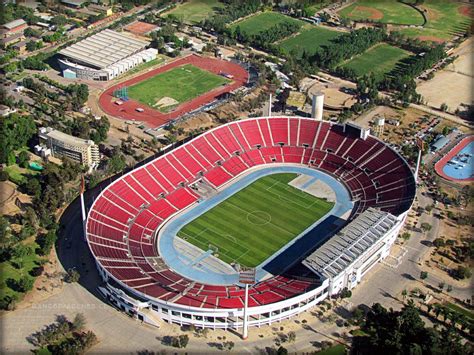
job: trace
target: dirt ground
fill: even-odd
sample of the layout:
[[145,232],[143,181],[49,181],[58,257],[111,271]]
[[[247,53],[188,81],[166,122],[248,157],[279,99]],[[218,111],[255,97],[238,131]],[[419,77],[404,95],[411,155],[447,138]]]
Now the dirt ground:
[[473,46],[474,42],[472,37],[460,45],[453,53],[460,57],[444,69],[436,73],[433,79],[421,82],[417,88],[418,93],[422,95],[429,105],[435,108],[439,108],[443,103],[447,104],[449,112],[455,112],[458,107],[462,110],[461,105],[473,105],[472,91],[473,75],[472,57],[474,53]]
[[31,202],[31,197],[25,194],[19,193],[17,189],[16,190],[16,185],[9,181],[0,182],[0,215],[14,215],[19,212],[20,212],[20,208],[14,203],[18,197],[23,203],[27,203]]
[[30,292],[26,293],[25,297],[16,305],[16,309],[22,309],[30,307],[60,292],[63,286],[63,277],[64,271],[56,255],[55,248],[52,249],[49,260],[44,266],[44,273],[35,280],[34,288]]
[[304,78],[300,83],[301,91],[306,92],[309,98],[314,94],[321,92],[325,94],[324,102],[324,106],[331,109],[338,110],[352,106],[356,101],[354,95],[346,93],[347,89],[352,89],[356,87],[353,83],[333,77],[320,75],[323,80],[319,80],[314,78]]
[[[372,128],[373,124],[373,120],[377,117],[384,117],[385,121],[384,132],[381,138],[388,142],[393,143],[402,144],[406,141],[412,139],[419,131],[424,130],[430,127],[429,124],[434,120],[439,118],[413,108],[401,109],[396,109],[391,107],[379,106],[355,119],[358,124],[365,128]],[[441,132],[445,126],[453,127],[453,124],[447,121],[440,119],[441,121],[435,126],[432,125],[437,132]],[[468,128],[461,126],[456,126],[459,130],[465,133],[469,132]],[[392,119],[400,122],[398,127],[387,122]]]

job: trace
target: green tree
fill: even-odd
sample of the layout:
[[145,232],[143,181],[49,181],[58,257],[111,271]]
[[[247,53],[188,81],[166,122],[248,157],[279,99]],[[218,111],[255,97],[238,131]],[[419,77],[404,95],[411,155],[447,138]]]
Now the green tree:
[[26,49],[30,52],[35,51],[37,49],[36,42],[31,40],[26,43]]
[[110,173],[116,173],[121,171],[125,169],[126,165],[125,159],[123,155],[121,154],[119,150],[115,149],[112,156],[111,157],[108,161],[107,164],[107,168]]
[[426,232],[431,230],[432,228],[432,227],[429,223],[423,222],[425,223],[421,223],[421,229]]
[[294,331],[290,331],[289,333],[288,331],[288,342],[292,343],[295,342],[296,338],[296,333]]
[[77,313],[72,323],[72,327],[71,325],[73,331],[79,331],[83,330],[86,324],[86,320],[84,315],[81,313]]
[[77,270],[73,269],[69,269],[67,272],[65,279],[66,282],[71,283],[79,282],[80,278],[80,274]]
[[421,271],[420,274],[420,279],[424,280],[425,279],[428,277],[428,272],[424,271]]
[[29,155],[27,151],[21,151],[18,156],[18,165],[23,168],[28,168],[29,164]]

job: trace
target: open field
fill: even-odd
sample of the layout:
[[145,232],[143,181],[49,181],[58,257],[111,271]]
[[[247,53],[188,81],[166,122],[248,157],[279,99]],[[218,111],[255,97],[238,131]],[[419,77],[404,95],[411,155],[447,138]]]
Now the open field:
[[470,13],[472,17],[473,6],[465,3],[463,4],[446,0],[428,0],[418,7],[424,11],[427,18],[427,22],[423,28],[411,28],[401,29],[400,32],[412,37],[416,37],[422,40],[441,42],[448,40],[454,36],[454,35],[463,33],[470,25],[471,18],[469,16]]
[[180,4],[175,8],[166,13],[165,16],[171,14],[181,19],[186,23],[191,24],[195,24],[200,22],[208,17],[213,15],[216,9],[223,7],[223,3],[222,3],[217,0],[190,0],[190,1]]
[[472,90],[468,89],[472,87],[473,77],[473,71],[472,60],[474,53],[473,45],[474,41],[472,37],[463,43],[452,53],[459,56],[454,62],[442,70],[436,72],[434,78],[430,80],[420,82],[417,86],[417,92],[422,95],[428,104],[435,108],[439,108],[443,103],[447,104],[449,112],[454,112],[458,109],[465,111],[464,105],[470,105],[473,103]]
[[395,68],[399,61],[409,56],[410,52],[404,50],[384,43],[374,46],[362,54],[355,57],[343,64],[343,67],[352,69],[359,77],[369,73],[374,73],[377,77],[381,77]]
[[390,24],[411,25],[423,25],[423,16],[415,9],[401,2],[392,0],[380,0],[376,1],[370,0],[358,0],[353,4],[343,9],[339,12],[340,16],[353,20],[368,20],[377,21]]
[[217,255],[220,259],[228,263],[235,262],[248,267],[254,267],[260,264],[315,222],[329,212],[332,207],[333,203],[320,199],[287,184],[298,175],[289,173],[266,176],[254,182],[183,227],[177,235],[206,252],[210,245],[218,248]]
[[230,28],[234,30],[238,27],[240,27],[240,31],[247,34],[249,36],[253,36],[274,26],[279,23],[290,22],[298,23],[302,25],[304,24],[304,22],[284,15],[279,13],[273,12],[264,12],[252,16],[240,21],[233,23]]
[[304,26],[303,30],[296,35],[284,40],[280,44],[280,46],[285,52],[290,53],[294,52],[300,58],[305,50],[309,55],[313,55],[322,46],[329,44],[334,39],[343,34],[343,32],[334,31],[320,26],[317,27],[309,24]]
[[334,1],[330,0],[321,0],[320,2],[312,4],[311,3],[309,4],[305,7],[305,11],[309,12],[309,13],[313,14],[325,7],[326,7],[332,3]]
[[[161,111],[166,111],[175,107],[181,103],[188,101],[215,88],[216,88],[231,81],[223,77],[199,68],[190,64],[186,64],[162,73],[129,87],[128,92],[131,99],[138,101],[151,107],[155,107]],[[158,108],[157,102],[168,97],[170,105],[163,104]]]

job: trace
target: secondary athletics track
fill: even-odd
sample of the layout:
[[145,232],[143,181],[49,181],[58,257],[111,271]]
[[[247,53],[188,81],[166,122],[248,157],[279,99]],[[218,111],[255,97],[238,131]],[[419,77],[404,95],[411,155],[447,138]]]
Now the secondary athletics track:
[[[99,103],[103,111],[110,115],[120,119],[141,121],[152,127],[157,127],[162,125],[215,100],[219,96],[225,93],[233,91],[242,86],[247,82],[248,74],[246,70],[237,64],[219,59],[203,57],[195,54],[193,54],[174,61],[170,63],[112,86],[105,90],[101,95],[99,99]],[[162,113],[137,101],[130,99],[121,105],[115,104],[113,94],[114,91],[125,86],[129,87],[140,82],[176,67],[180,66],[186,64],[190,64],[213,73],[218,74],[223,72],[234,76],[232,82],[228,85],[219,87],[184,103],[177,106],[176,109],[168,113]],[[143,112],[136,112],[137,107],[143,108]]]
[[470,182],[474,181],[474,178],[461,179],[457,179],[447,175],[443,170],[444,166],[455,156],[463,149],[469,144],[474,141],[474,136],[469,136],[464,138],[454,147],[442,158],[435,164],[435,169],[436,173],[445,179],[455,182]]

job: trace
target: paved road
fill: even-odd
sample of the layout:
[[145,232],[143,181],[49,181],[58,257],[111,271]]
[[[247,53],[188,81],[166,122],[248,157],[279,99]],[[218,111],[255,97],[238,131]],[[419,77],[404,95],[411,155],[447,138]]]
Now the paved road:
[[430,114],[441,117],[456,124],[464,126],[469,128],[473,128],[473,124],[468,121],[463,119],[459,117],[446,112],[438,111],[440,110],[435,110],[425,105],[413,104],[413,103],[409,106]]

